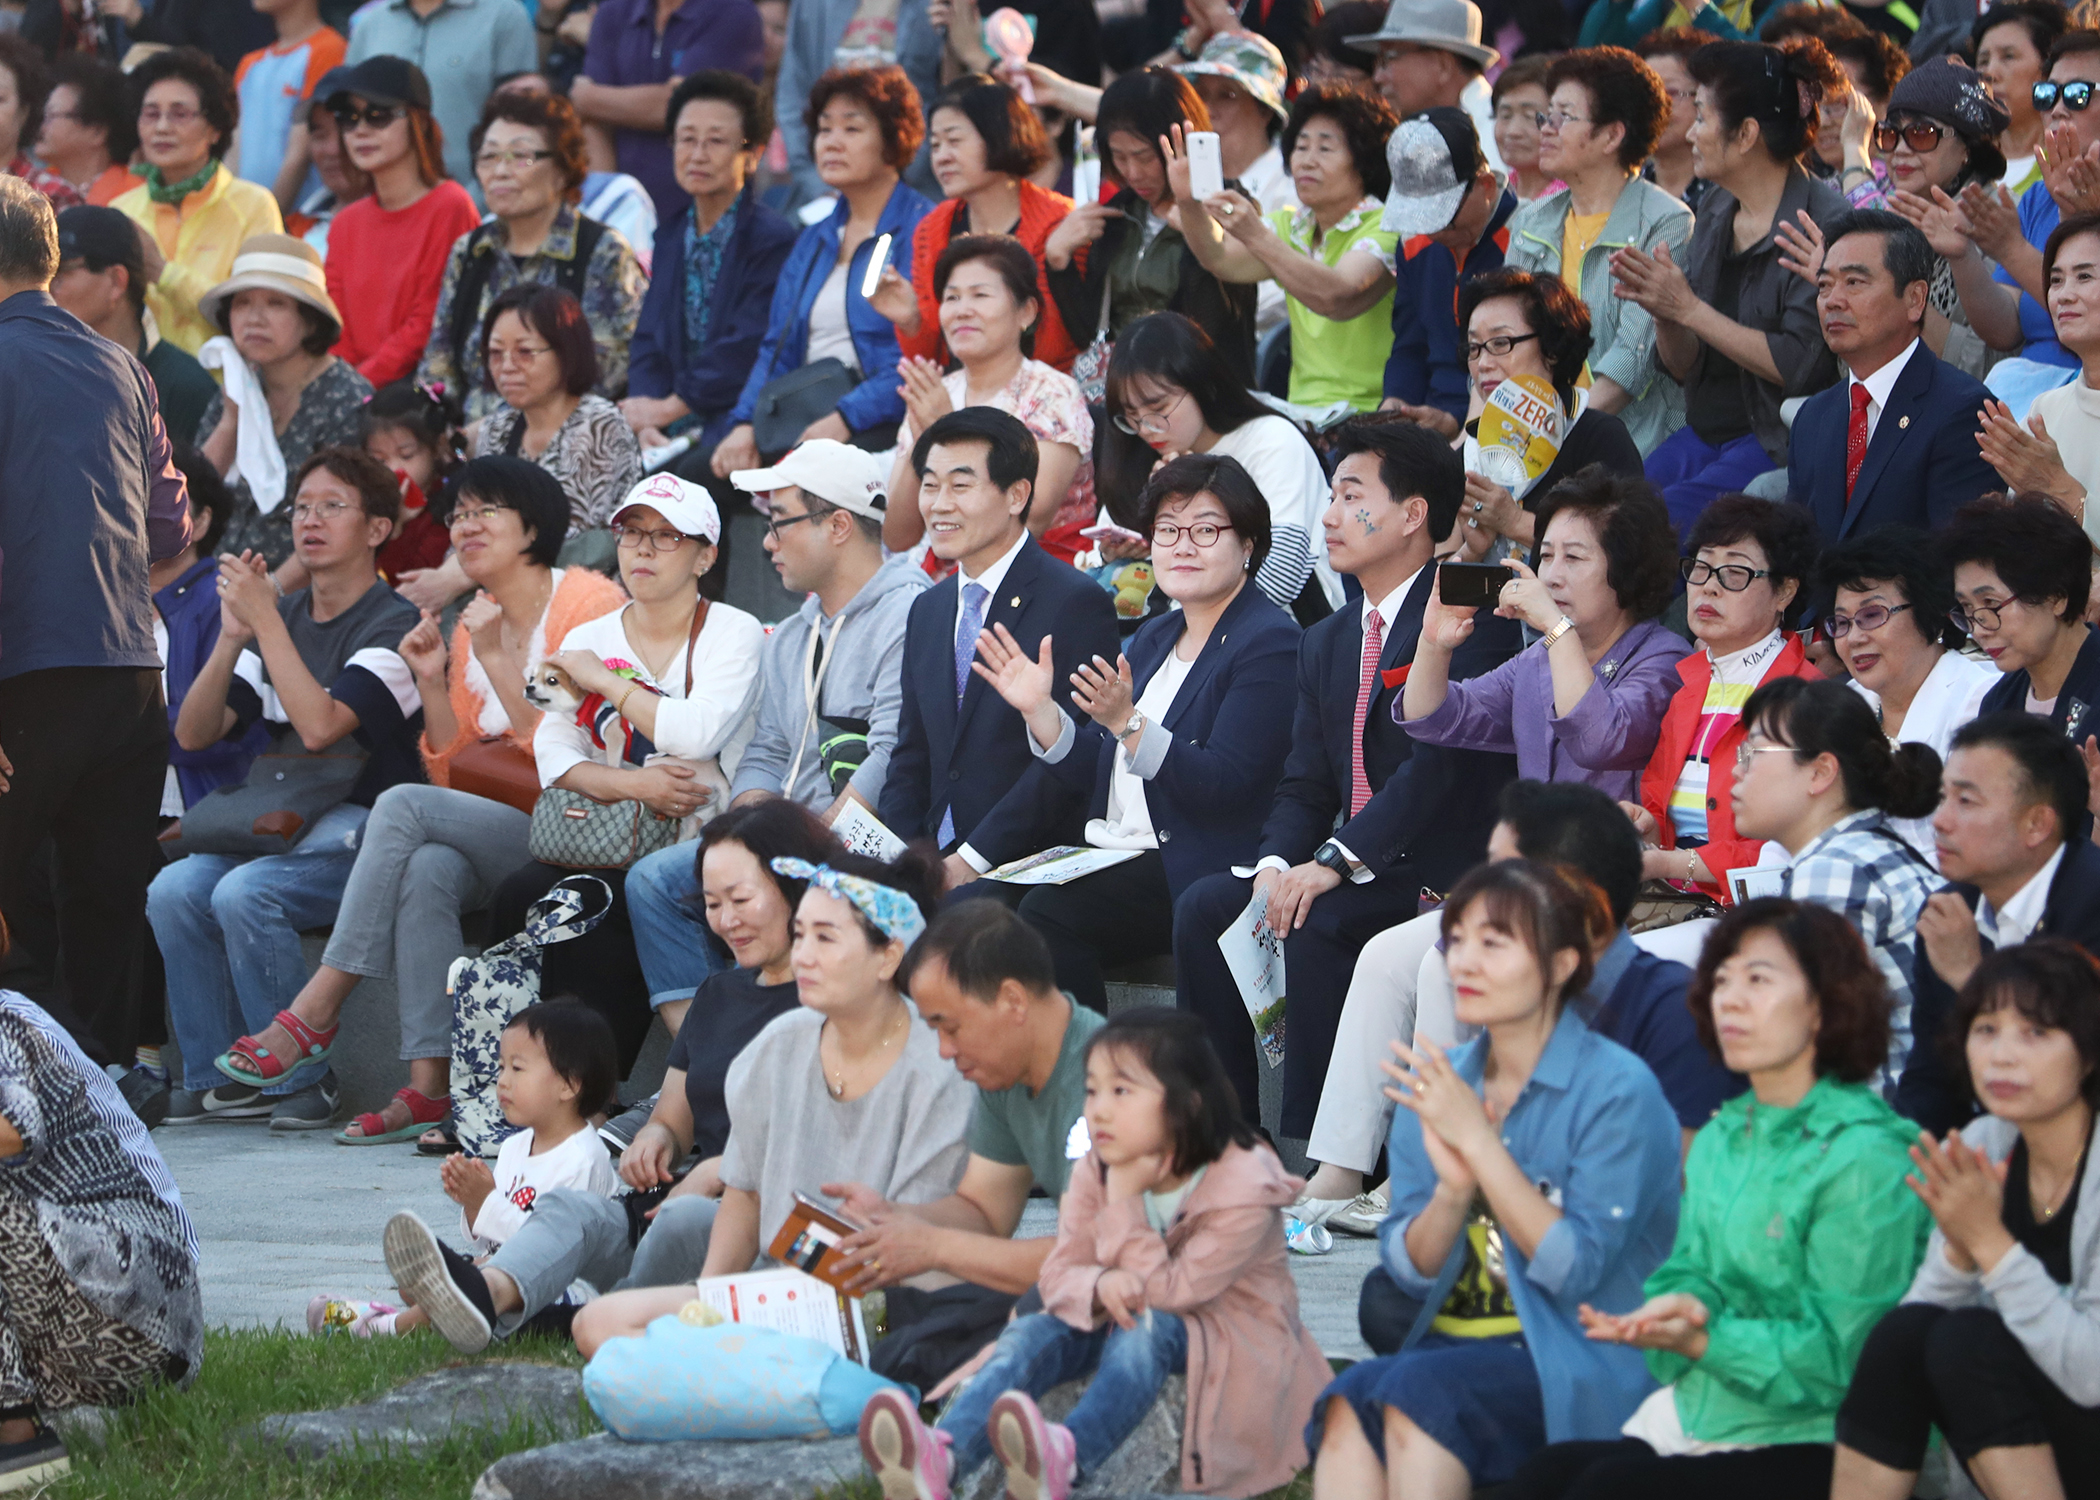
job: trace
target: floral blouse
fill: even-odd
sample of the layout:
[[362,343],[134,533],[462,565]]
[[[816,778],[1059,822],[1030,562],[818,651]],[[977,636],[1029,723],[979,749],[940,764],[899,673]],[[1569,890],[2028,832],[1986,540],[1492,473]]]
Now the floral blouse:
[[[307,386],[289,423],[277,436],[289,478],[312,453],[321,448],[340,444],[361,448],[363,408],[374,392],[370,383],[354,366],[333,357]],[[221,553],[259,552],[273,570],[291,557],[294,545],[292,512],[294,496],[289,492],[269,514],[260,513],[244,477],[232,481],[233,512],[220,547]],[[214,395],[199,424],[195,439],[199,446],[218,426],[225,410],[224,393]]]
[[[559,479],[571,503],[570,538],[585,530],[604,527],[617,506],[644,476],[638,439],[614,405],[600,395],[585,395],[542,453],[532,460]],[[477,454],[508,453],[522,455],[523,421],[522,413],[500,402],[481,423]]]
[[[1014,380],[984,404],[1016,416],[1039,442],[1065,443],[1077,449],[1081,459],[1045,537],[1071,527],[1085,527],[1095,523],[1097,508],[1092,457],[1094,432],[1093,421],[1077,381],[1040,360],[1024,359]],[[967,372],[958,368],[942,378],[953,406],[960,410],[967,402]],[[908,451],[915,438],[908,415],[899,430],[899,447]]]

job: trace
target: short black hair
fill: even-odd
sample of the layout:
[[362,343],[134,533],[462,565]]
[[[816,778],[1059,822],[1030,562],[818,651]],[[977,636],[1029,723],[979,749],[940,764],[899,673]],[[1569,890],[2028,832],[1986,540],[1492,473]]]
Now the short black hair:
[[1845,538],[1826,548],[1818,560],[1815,592],[1820,599],[1832,602],[1839,588],[1863,593],[1874,583],[1896,584],[1911,607],[1904,613],[1923,639],[1952,647],[1961,645],[1961,634],[1948,617],[1956,605],[1951,568],[1937,552],[1932,538],[1920,529],[1890,524]]
[[392,471],[358,447],[339,445],[316,449],[293,472],[286,491],[286,504],[290,505],[308,476],[317,470],[325,470],[333,477],[357,490],[362,511],[366,516],[388,519],[396,532],[399,528],[401,493]]
[[569,997],[529,1005],[508,1020],[503,1030],[521,1029],[540,1043],[553,1070],[577,1091],[573,1106],[580,1116],[589,1117],[617,1103],[617,1050],[611,1027],[599,1012]]
[[703,69],[686,76],[671,96],[666,109],[664,130],[666,135],[675,136],[679,117],[686,106],[695,101],[708,100],[723,102],[735,107],[741,116],[745,148],[760,149],[770,140],[773,129],[773,112],[771,96],[741,74],[719,69]]
[[973,898],[942,909],[913,950],[911,973],[938,957],[960,991],[986,1004],[994,999],[1004,982],[1011,978],[1032,994],[1057,990],[1055,966],[1049,946],[1040,933],[1003,902],[989,898]]
[[1710,502],[1695,521],[1687,545],[1687,554],[1694,557],[1702,549],[1753,540],[1764,553],[1771,586],[1776,591],[1788,579],[1797,584],[1795,597],[1781,616],[1782,625],[1806,605],[1807,587],[1819,553],[1819,535],[1807,509],[1790,501],[1765,499],[1745,494],[1725,494]]
[[1846,235],[1869,234],[1881,236],[1883,266],[1891,275],[1899,296],[1913,283],[1930,285],[1940,260],[1917,227],[1893,212],[1881,209],[1851,209],[1835,216],[1822,226],[1825,244],[1832,247]]
[[2078,837],[2086,816],[2090,787],[2080,750],[2045,719],[2017,710],[2006,710],[1979,716],[1957,730],[1950,744],[1950,752],[1983,748],[1997,749],[2012,759],[2020,770],[2029,799],[2027,805],[2046,804],[2056,812],[2061,837],[2067,842]]
[[[1125,325],[1112,344],[1105,382],[1105,406],[1111,415],[1122,413],[1133,404],[1132,382],[1160,382],[1186,391],[1201,413],[1206,427],[1222,435],[1272,413],[1232,373],[1229,362],[1221,357],[1209,334],[1179,312],[1163,311],[1142,316]],[[1096,423],[1096,486],[1113,519],[1127,526],[1135,521],[1134,504],[1158,461],[1158,454],[1141,438],[1107,421]]]
[[1885,33],[1869,27],[1856,32],[1840,31],[1823,37],[1823,45],[1840,67],[1848,60],[1859,69],[1862,89],[1878,108],[1884,108],[1895,87],[1911,69],[1912,64],[1907,52]]
[[1764,682],[1752,692],[1740,715],[1745,733],[1760,733],[1774,745],[1792,747],[1796,761],[1805,764],[1828,753],[1840,768],[1846,802],[1853,810],[1880,809],[1897,818],[1914,819],[1929,816],[1939,803],[1941,762],[1929,744],[1907,741],[1892,747],[1881,729],[1878,715],[1865,698],[1842,682],[1786,676]]
[[[774,796],[725,811],[704,825],[696,846],[693,867],[696,893],[703,881],[706,852],[720,844],[735,842],[755,858],[765,877],[776,885],[792,914],[806,888],[808,882],[779,874],[771,867],[774,858],[799,858],[811,864],[827,863],[843,849],[828,827],[804,805],[784,796]],[[704,913],[695,907],[694,917],[704,925]],[[720,943],[709,930],[709,941]]]
[[173,461],[186,480],[193,520],[196,507],[202,506],[209,511],[210,520],[201,533],[193,535],[193,543],[199,559],[213,557],[230,522],[234,503],[231,492],[219,470],[194,446],[183,442],[173,447]]
[[1891,1002],[1887,984],[1859,933],[1845,917],[1828,907],[1781,897],[1761,897],[1729,909],[1707,936],[1686,999],[1702,1043],[1717,1060],[1724,1060],[1712,1012],[1712,993],[1718,969],[1737,953],[1750,933],[1769,930],[1786,945],[1806,979],[1817,1010],[1818,1026],[1814,1042],[1814,1069],[1818,1077],[1833,1075],[1846,1083],[1863,1083],[1886,1063],[1891,1020]]
[[1375,33],[1383,27],[1387,8],[1373,0],[1344,0],[1341,4],[1326,7],[1320,21],[1314,26],[1308,47],[1309,55],[1326,58],[1335,65],[1353,68],[1369,76],[1375,72],[1378,60],[1375,49],[1352,45],[1346,38]]
[[1280,139],[1281,156],[1288,165],[1300,133],[1313,118],[1328,118],[1342,131],[1365,194],[1382,200],[1391,188],[1391,174],[1385,145],[1400,118],[1380,93],[1355,82],[1331,82],[1308,86],[1295,100]]
[[497,321],[506,313],[515,313],[526,327],[548,343],[563,372],[563,388],[571,395],[585,395],[599,382],[600,366],[593,333],[577,298],[565,288],[533,282],[521,282],[501,292],[489,305],[480,328],[480,348],[488,389],[494,390],[494,378],[488,350]]
[[1035,437],[1017,417],[993,407],[971,406],[943,415],[917,437],[912,452],[913,469],[922,480],[927,475],[930,451],[935,445],[981,442],[988,446],[987,472],[992,483],[1003,491],[1025,480],[1031,487],[1031,505],[1039,467],[1039,450]]
[[1170,1171],[1182,1176],[1217,1161],[1231,1145],[1250,1149],[1267,1144],[1242,1114],[1241,1102],[1212,1045],[1205,1024],[1191,1012],[1164,1006],[1145,1006],[1120,1011],[1087,1042],[1086,1059],[1101,1051],[1126,1053],[1150,1072],[1163,1088],[1166,1132],[1171,1143]]
[[2045,77],[2047,61],[2056,42],[2070,28],[2066,8],[2054,0],[2000,0],[1977,16],[1970,33],[1969,53],[1972,59],[1988,32],[2005,24],[2019,24],[2025,31],[2038,56],[2042,59]]
[[207,127],[218,136],[208,155],[214,160],[222,158],[231,144],[240,116],[238,95],[228,74],[209,54],[193,46],[178,46],[151,54],[129,73],[134,117],[143,108],[145,96],[156,83],[173,79],[189,84],[197,96]]
[[2046,238],[2043,250],[2043,268],[2045,289],[2051,280],[2063,246],[2071,239],[2081,235],[2100,233],[2100,212],[2089,212],[2065,216]]
[[1641,886],[1643,857],[1640,839],[1630,819],[1609,795],[1585,783],[1520,780],[1506,784],[1498,800],[1498,820],[1510,827],[1521,856],[1534,863],[1572,867],[1604,893],[1616,926],[1625,926]]
[[41,50],[16,32],[0,33],[0,67],[12,75],[18,104],[23,116],[18,149],[26,152],[32,148],[39,132],[49,94],[54,82],[50,63]]
[[53,65],[53,85],[68,85],[74,89],[79,123],[86,128],[101,127],[105,132],[105,148],[115,164],[128,162],[137,150],[136,111],[130,105],[127,82],[121,71],[110,62],[86,53],[67,53]]
[[1462,346],[1470,340],[1470,319],[1484,302],[1498,298],[1515,299],[1537,340],[1539,350],[1565,409],[1574,408],[1576,387],[1593,344],[1590,310],[1559,275],[1541,275],[1515,268],[1498,268],[1466,279],[1459,294],[1458,329]]
[[1652,483],[1637,475],[1622,475],[1594,462],[1556,485],[1538,502],[1533,533],[1541,543],[1553,518],[1565,510],[1589,517],[1607,559],[1606,581],[1620,605],[1638,621],[1658,617],[1674,597],[1678,580],[1678,555],[1666,503]]
[[1037,262],[1022,242],[1010,234],[973,233],[951,238],[936,260],[933,276],[933,297],[938,305],[956,268],[968,262],[983,262],[995,272],[1008,291],[1017,308],[1030,301],[1037,303],[1037,319],[1021,332],[1020,348],[1025,356],[1033,353],[1035,331],[1041,325],[1045,301],[1039,285]]
[[[2100,30],[2082,27],[2072,27],[2065,30],[2050,47],[2044,63],[2043,76],[2047,77],[2057,62],[2064,58],[2100,52]],[[1997,14],[1995,9],[1985,14]]]
[[1553,61],[1545,83],[1549,96],[1563,83],[1576,83],[1589,94],[1592,128],[1621,124],[1625,132],[1618,153],[1619,164],[1630,172],[1651,153],[1672,108],[1659,75],[1641,56],[1620,46],[1599,46],[1572,50]]
[[2030,606],[2054,599],[2063,601],[2058,616],[2068,623],[2084,615],[2091,592],[2091,545],[2082,527],[2051,498],[2030,492],[2011,497],[2001,493],[1982,497],[1960,507],[1939,534],[1940,553],[1951,574],[1964,562],[1989,566],[2012,595]]
[[1428,503],[1429,534],[1434,540],[1449,536],[1455,524],[1464,491],[1465,472],[1460,456],[1445,438],[1420,424],[1379,413],[1366,413],[1343,422],[1335,437],[1336,462],[1367,451],[1378,455],[1380,480],[1396,503],[1418,494]]
[[1258,573],[1270,550],[1273,538],[1270,508],[1259,487],[1235,457],[1219,454],[1192,453],[1180,455],[1161,465],[1149,479],[1139,499],[1139,531],[1149,537],[1162,506],[1204,492],[1214,496],[1226,513],[1235,534],[1253,546],[1247,572]]
[[572,509],[560,480],[538,464],[518,456],[496,453],[471,458],[462,466],[452,490],[455,505],[471,496],[485,505],[514,511],[531,534],[525,553],[527,560],[552,569],[565,542]]
[[984,74],[972,73],[957,77],[942,90],[927,111],[929,131],[933,115],[946,108],[963,115],[984,141],[986,170],[1019,178],[1029,177],[1051,158],[1051,146],[1035,113],[1012,86]]
[[1967,1078],[1966,1037],[1978,1017],[2008,1007],[2039,1028],[2066,1031],[2085,1070],[2081,1092],[2089,1105],[2100,1106],[2100,967],[2086,950],[2067,938],[2041,936],[1985,954],[1958,995],[1946,1041]]
[[380,387],[364,406],[360,437],[367,442],[377,433],[394,429],[406,431],[436,456],[436,493],[424,496],[433,519],[445,522],[451,505],[451,481],[461,462],[465,445],[460,431],[465,421],[464,407],[457,396],[439,383],[417,383],[405,378]]

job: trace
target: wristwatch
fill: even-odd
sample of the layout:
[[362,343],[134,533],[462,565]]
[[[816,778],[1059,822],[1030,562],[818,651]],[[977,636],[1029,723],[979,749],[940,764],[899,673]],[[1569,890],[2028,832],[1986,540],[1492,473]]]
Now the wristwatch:
[[1118,733],[1116,737],[1119,743],[1127,740],[1138,733],[1144,726],[1144,720],[1142,714],[1134,710],[1123,730]]
[[1562,615],[1555,624],[1541,638],[1545,645],[1549,647],[1575,628],[1572,618]]
[[1314,852],[1313,862],[1340,875],[1345,882],[1351,879],[1353,872],[1352,862],[1339,844],[1331,839],[1322,843]]

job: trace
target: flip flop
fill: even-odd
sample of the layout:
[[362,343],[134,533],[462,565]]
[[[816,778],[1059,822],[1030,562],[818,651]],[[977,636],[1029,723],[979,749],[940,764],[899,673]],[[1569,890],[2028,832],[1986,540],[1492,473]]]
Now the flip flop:
[[407,1125],[390,1130],[385,1127],[382,1114],[369,1112],[357,1116],[352,1123],[363,1134],[354,1134],[347,1128],[334,1136],[335,1142],[349,1146],[366,1146],[392,1143],[414,1139],[435,1124],[450,1117],[450,1096],[434,1101],[412,1088],[403,1087],[393,1097],[407,1105],[411,1118]]
[[288,1010],[282,1010],[272,1019],[291,1034],[300,1053],[291,1060],[282,1059],[251,1036],[240,1037],[228,1051],[214,1060],[214,1066],[225,1076],[243,1085],[258,1086],[279,1082],[301,1066],[325,1061],[331,1053],[341,1026],[317,1031]]

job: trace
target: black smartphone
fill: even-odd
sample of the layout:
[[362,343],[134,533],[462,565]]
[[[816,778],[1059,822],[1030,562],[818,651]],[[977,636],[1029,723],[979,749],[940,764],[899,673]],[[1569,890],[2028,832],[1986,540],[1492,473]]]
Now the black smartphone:
[[1438,597],[1443,604],[1455,607],[1493,606],[1502,587],[1514,576],[1509,569],[1499,564],[1445,562],[1438,565],[1437,580]]

